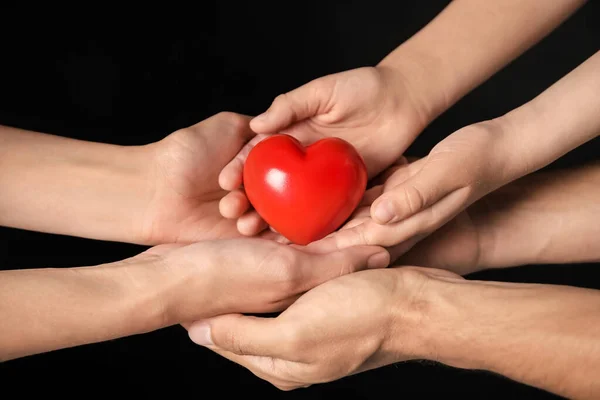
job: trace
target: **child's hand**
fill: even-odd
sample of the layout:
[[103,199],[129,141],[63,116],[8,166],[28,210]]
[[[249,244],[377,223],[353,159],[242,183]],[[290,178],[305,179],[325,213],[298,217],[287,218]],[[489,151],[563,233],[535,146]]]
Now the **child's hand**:
[[341,248],[358,244],[374,244],[390,247],[393,260],[407,251],[419,241],[441,227],[478,199],[517,177],[526,166],[515,164],[505,156],[510,150],[510,136],[505,133],[505,129],[499,121],[490,121],[466,127],[452,134],[433,148],[427,157],[410,163],[400,162],[379,177],[382,184],[373,187],[366,192],[362,205],[353,217],[341,230],[332,234],[324,240],[332,241],[332,247]]

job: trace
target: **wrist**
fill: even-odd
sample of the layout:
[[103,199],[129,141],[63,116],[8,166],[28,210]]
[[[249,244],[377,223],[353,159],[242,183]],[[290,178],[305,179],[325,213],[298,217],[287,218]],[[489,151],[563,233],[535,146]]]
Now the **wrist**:
[[534,264],[540,261],[540,257],[547,245],[547,236],[555,229],[556,215],[546,214],[542,211],[543,204],[538,204],[530,199],[531,183],[523,184],[520,180],[499,188],[480,199],[467,209],[467,213],[472,223],[477,236],[478,244],[477,270],[483,270],[493,268],[503,268],[523,265]]
[[452,332],[446,332],[448,323],[455,322],[442,314],[448,310],[453,311],[452,295],[456,290],[453,282],[467,282],[462,278],[449,271],[419,267],[400,267],[392,269],[396,274],[397,284],[397,291],[391,313],[388,334],[390,342],[389,346],[399,359],[394,361],[411,360],[425,360],[441,362],[448,365],[465,367],[468,360],[464,360],[447,351],[445,341],[452,342],[447,336]]
[[145,277],[143,281],[147,282],[159,305],[155,307],[161,310],[161,320],[165,326],[180,324],[210,317],[222,313],[228,312],[225,305],[226,296],[222,293],[223,284],[218,279],[223,276],[223,271],[218,267],[222,265],[223,260],[218,256],[214,259],[210,241],[206,241],[184,246],[179,245],[165,252],[161,251],[151,258],[152,268],[151,275]]
[[411,103],[419,118],[420,128],[419,132],[452,105],[451,96],[447,91],[448,85],[440,79],[441,64],[437,59],[419,51],[400,46],[377,64],[376,68],[394,76],[392,86],[395,96],[401,99],[408,99]]
[[141,254],[133,258],[97,267],[96,274],[101,274],[116,287],[113,307],[122,325],[120,330],[126,335],[139,334],[149,332],[176,324],[171,319],[169,314],[170,288],[170,282],[165,273],[162,257],[149,254]]

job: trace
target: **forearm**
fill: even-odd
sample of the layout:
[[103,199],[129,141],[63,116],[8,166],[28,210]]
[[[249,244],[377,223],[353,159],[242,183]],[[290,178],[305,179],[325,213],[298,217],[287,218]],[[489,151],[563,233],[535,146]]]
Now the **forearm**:
[[501,179],[505,182],[542,168],[574,149],[600,135],[600,62],[600,50],[534,99],[497,119],[501,125],[505,138],[502,142],[504,147],[497,152],[503,161],[498,160],[497,165],[501,166]]
[[154,266],[144,261],[136,261],[77,268],[0,271],[0,361],[81,345],[99,342],[151,331],[165,326],[165,312],[160,289],[162,284],[150,271]]
[[600,248],[598,244],[600,229],[598,222],[600,214],[600,163],[593,163],[588,165],[566,170],[538,172],[524,177],[493,192],[476,203],[467,210],[478,236],[480,245],[479,269],[494,268],[533,264],[545,264],[591,262],[600,261]]
[[454,0],[437,16],[427,25],[383,59],[379,65],[386,66],[408,72],[412,84],[416,85],[417,93],[423,94],[425,111],[430,121],[446,110],[470,91],[479,85],[550,33],[587,1],[583,0],[509,0],[491,1],[469,0]]
[[422,331],[429,344],[423,356],[455,367],[490,371],[520,382],[570,398],[587,399],[598,398],[600,394],[600,382],[597,377],[600,366],[600,291],[563,286],[464,281],[440,278],[430,281],[426,295],[427,313]]
[[0,126],[0,225],[30,230],[105,240],[135,242],[134,232],[139,228],[132,226],[141,220],[150,192],[147,165],[149,161],[142,147],[126,147],[108,144],[88,142]]

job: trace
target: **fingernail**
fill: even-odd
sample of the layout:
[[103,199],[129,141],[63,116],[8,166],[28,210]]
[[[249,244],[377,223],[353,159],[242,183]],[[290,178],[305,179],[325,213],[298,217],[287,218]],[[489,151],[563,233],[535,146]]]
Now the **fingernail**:
[[388,266],[390,261],[389,254],[386,250],[382,252],[378,253],[371,256],[367,261],[367,267],[370,268],[375,269],[380,268],[384,268]]
[[384,224],[389,222],[395,217],[394,210],[392,203],[388,200],[384,200],[375,208],[374,219],[379,223]]
[[208,323],[202,322],[197,322],[191,326],[188,332],[190,339],[195,343],[202,346],[209,346],[213,344],[211,337],[210,327]]

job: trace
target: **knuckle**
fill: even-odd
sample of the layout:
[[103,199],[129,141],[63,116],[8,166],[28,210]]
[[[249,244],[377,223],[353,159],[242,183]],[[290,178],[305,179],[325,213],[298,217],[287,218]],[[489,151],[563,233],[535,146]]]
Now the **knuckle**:
[[221,111],[214,115],[214,120],[219,122],[223,122],[227,121],[232,118],[235,114],[231,112],[227,111]]
[[[349,274],[355,272],[359,269],[359,265],[353,261],[353,256],[347,253],[343,252],[336,252],[333,256],[331,264],[331,268],[337,271],[337,277]],[[331,278],[334,276],[326,276],[326,278]],[[357,245],[363,245],[361,243]]]
[[249,122],[242,115],[232,112],[226,111],[222,111],[217,114],[217,121],[224,126],[235,133],[241,132],[246,126]]
[[243,347],[240,340],[238,339],[237,334],[231,331],[221,331],[217,333],[213,331],[213,340],[215,344],[220,347],[225,348],[235,354],[240,355],[246,355]]
[[306,350],[306,344],[303,336],[299,329],[291,327],[283,329],[282,334],[285,338],[283,349],[283,353],[286,355],[289,360],[295,361],[299,361],[302,359],[302,355]]
[[282,93],[275,97],[272,103],[272,107],[275,108],[281,107],[288,106],[290,102],[289,95],[286,93]]
[[276,271],[279,282],[280,280],[279,290],[287,294],[295,293],[301,285],[301,275],[299,269],[299,264],[300,262],[298,254],[292,249],[285,246],[279,246],[271,255],[269,258],[269,269]]
[[421,190],[414,185],[410,184],[403,188],[403,197],[406,208],[410,214],[414,214],[421,210],[426,204],[426,199]]

